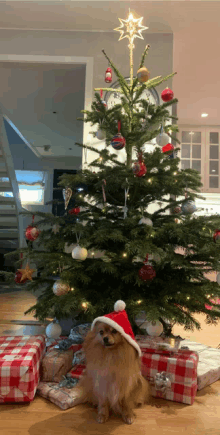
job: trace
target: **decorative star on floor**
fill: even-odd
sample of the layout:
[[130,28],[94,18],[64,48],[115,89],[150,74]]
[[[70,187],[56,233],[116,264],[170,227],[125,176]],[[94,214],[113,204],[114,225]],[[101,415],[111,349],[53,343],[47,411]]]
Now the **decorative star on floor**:
[[37,270],[31,269],[30,270],[29,264],[26,264],[26,265],[25,269],[18,269],[18,270],[22,275],[22,276],[20,280],[21,281],[23,281],[25,279],[32,280],[32,274]]

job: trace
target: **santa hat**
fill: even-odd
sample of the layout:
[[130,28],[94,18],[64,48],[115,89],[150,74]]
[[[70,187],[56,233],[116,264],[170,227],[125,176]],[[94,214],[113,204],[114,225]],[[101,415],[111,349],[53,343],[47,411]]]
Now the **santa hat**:
[[135,340],[134,334],[126,312],[125,309],[126,305],[124,301],[120,300],[118,300],[114,305],[114,312],[111,313],[100,317],[97,317],[93,322],[91,326],[92,331],[96,322],[103,322],[108,325],[120,332],[123,337],[136,349],[140,357],[143,355],[139,346]]

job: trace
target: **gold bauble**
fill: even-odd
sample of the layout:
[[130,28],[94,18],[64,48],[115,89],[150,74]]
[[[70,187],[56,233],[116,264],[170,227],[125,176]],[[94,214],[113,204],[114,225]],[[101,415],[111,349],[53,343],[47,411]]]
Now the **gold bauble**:
[[147,68],[145,67],[140,68],[137,72],[137,77],[139,82],[142,83],[147,82],[150,76],[150,74]]
[[61,280],[58,280],[54,283],[53,288],[53,293],[57,296],[59,296],[67,294],[70,290],[70,286],[68,284]]

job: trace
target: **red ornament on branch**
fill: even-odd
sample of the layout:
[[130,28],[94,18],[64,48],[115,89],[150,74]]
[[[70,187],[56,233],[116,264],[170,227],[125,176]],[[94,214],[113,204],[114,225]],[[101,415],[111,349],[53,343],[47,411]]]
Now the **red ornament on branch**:
[[22,284],[26,282],[27,280],[27,278],[22,280],[21,281],[22,275],[22,273],[18,271],[17,271],[15,275],[15,279],[14,279],[17,284]]
[[133,172],[136,177],[142,177],[147,173],[147,169],[145,164],[143,160],[142,153],[139,153],[138,158],[138,162],[135,162],[132,169],[133,169]]
[[112,81],[112,69],[109,67],[108,67],[105,73],[105,82],[107,83],[111,83]]
[[77,216],[79,212],[80,214],[80,207],[76,207],[74,208],[73,208],[67,212],[71,215],[76,215]]
[[170,101],[174,98],[174,94],[172,90],[169,88],[167,88],[161,92],[161,97],[164,102],[166,102]]
[[152,279],[156,277],[156,273],[154,269],[151,265],[147,264],[148,262],[148,255],[147,255],[144,262],[144,266],[139,270],[138,275],[139,273],[139,278],[143,281],[151,281]]
[[37,239],[40,233],[40,231],[36,226],[35,224],[34,226],[34,216],[33,214],[32,221],[32,225],[30,225],[26,228],[25,235],[26,239],[30,241],[33,241]]
[[213,236],[213,240],[216,244],[216,241],[220,239],[220,230],[218,229],[216,230],[215,231],[215,232]]
[[[171,155],[173,153],[174,147],[171,143],[168,143],[168,144],[162,147],[162,152],[165,153],[165,151],[168,155]],[[168,153],[169,151],[169,154]]]

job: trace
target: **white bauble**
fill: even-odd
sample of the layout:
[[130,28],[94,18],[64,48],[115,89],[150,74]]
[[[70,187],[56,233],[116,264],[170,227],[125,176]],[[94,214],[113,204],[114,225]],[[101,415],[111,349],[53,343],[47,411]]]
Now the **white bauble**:
[[82,249],[79,245],[75,247],[72,252],[72,258],[78,260],[82,261],[86,259],[88,254],[87,249],[83,248]]
[[97,139],[102,140],[104,140],[106,138],[106,134],[105,131],[104,131],[100,129],[100,130],[97,131],[96,134]]
[[217,276],[217,282],[220,286],[220,273],[218,273]]
[[64,248],[64,252],[68,254],[71,254],[72,250],[75,248],[76,244],[70,244],[70,245],[67,243],[65,243]]
[[169,135],[166,134],[166,133],[163,133],[159,134],[156,138],[156,143],[161,147],[165,146],[166,145],[170,142],[170,138]]
[[196,206],[194,202],[189,200],[190,201],[188,201],[184,204],[182,206],[182,213],[185,215],[192,214],[197,210]]
[[143,217],[143,218],[140,219],[139,224],[143,224],[151,226],[153,226],[153,221],[152,223],[151,219]]
[[62,328],[61,327],[57,321],[55,321],[51,323],[46,327],[46,336],[51,339],[58,339],[60,336],[62,332]]
[[163,326],[161,322],[157,321],[153,322],[149,322],[146,328],[147,333],[151,336],[157,337],[155,336],[160,336],[163,331]]

